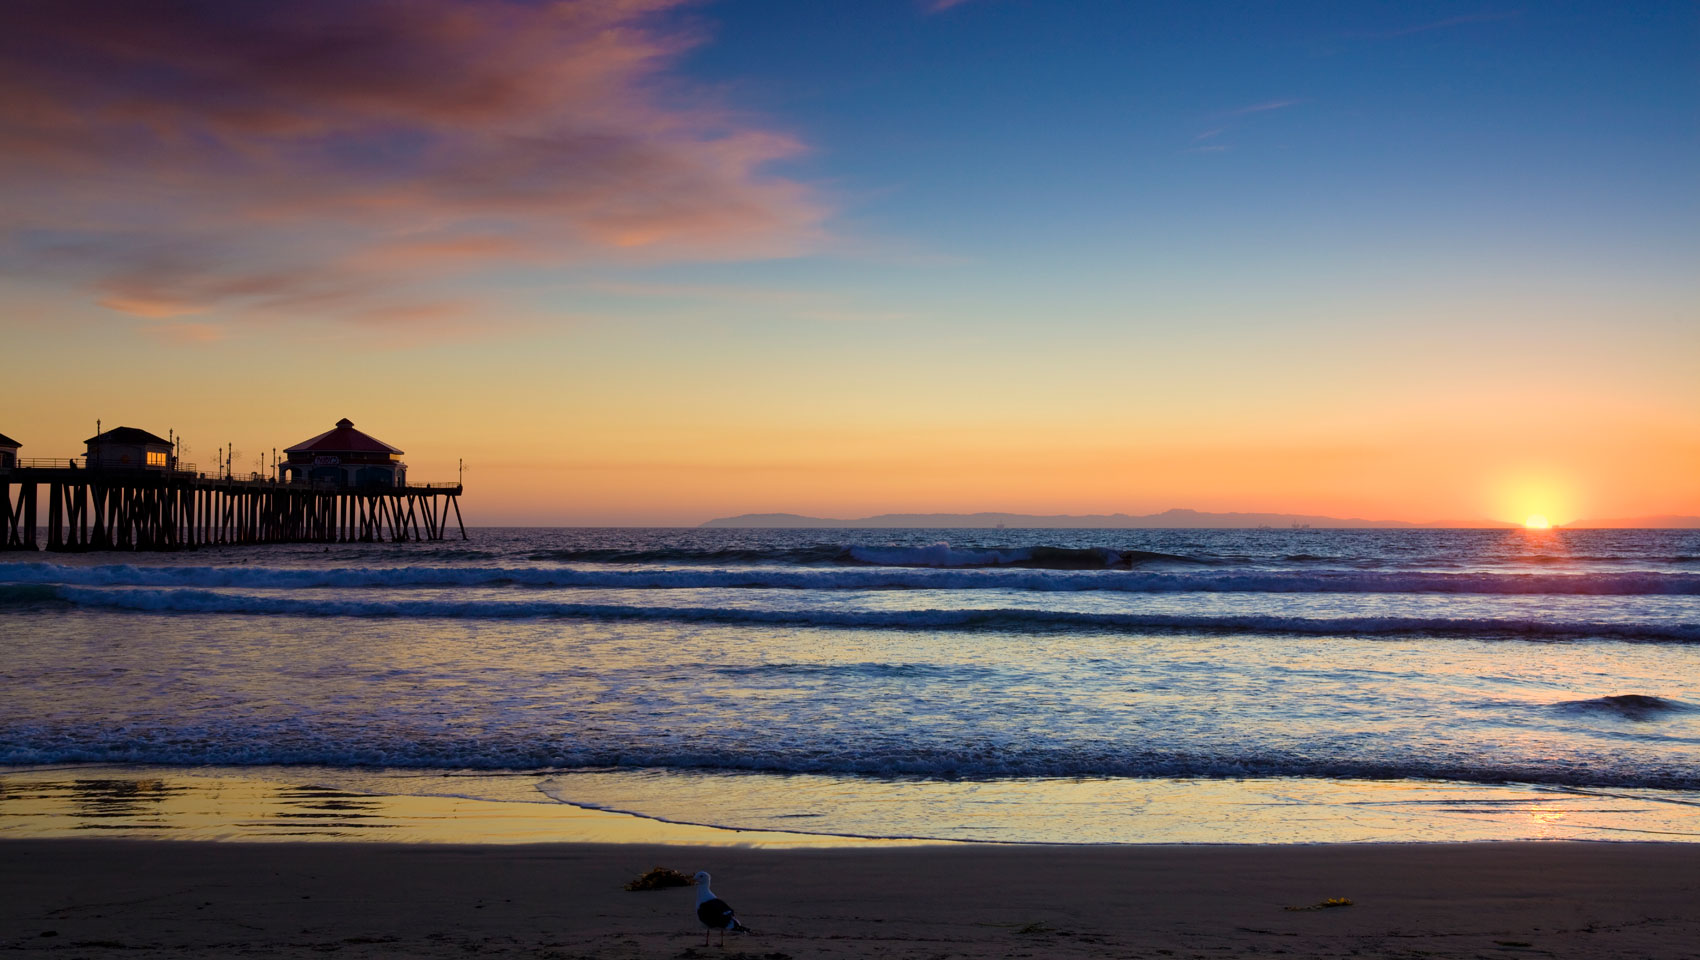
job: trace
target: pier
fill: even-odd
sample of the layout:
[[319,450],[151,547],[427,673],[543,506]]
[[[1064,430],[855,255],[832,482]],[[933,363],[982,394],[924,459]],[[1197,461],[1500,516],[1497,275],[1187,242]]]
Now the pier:
[[[445,540],[451,512],[461,539],[468,539],[458,503],[461,483],[408,483],[401,450],[359,431],[345,418],[329,431],[286,450],[287,462],[274,459],[272,475],[235,476],[222,456],[220,473],[209,476],[177,460],[174,442],[136,428],[116,427],[88,439],[84,457],[23,460],[16,455],[20,444],[0,435],[0,550],[98,551],[105,550],[159,551],[225,545]],[[45,545],[37,538],[45,526]]]
[[0,471],[0,550],[39,550],[38,528],[44,526],[48,551],[192,549],[199,546],[321,542],[334,543],[445,539],[451,511],[461,539],[467,538],[458,503],[461,484],[424,484],[352,489],[326,484],[204,476],[180,471],[113,470],[70,466],[63,458],[54,466],[21,465]]

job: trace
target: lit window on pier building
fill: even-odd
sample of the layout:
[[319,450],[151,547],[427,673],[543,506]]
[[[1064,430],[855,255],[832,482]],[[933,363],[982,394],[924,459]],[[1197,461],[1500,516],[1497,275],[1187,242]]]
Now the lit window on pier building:
[[400,459],[403,451],[354,428],[353,422],[345,417],[337,422],[334,429],[286,449],[287,461],[280,465],[286,482],[326,484],[349,488],[393,487],[405,485],[406,465]]
[[142,429],[120,426],[105,431],[86,440],[86,464],[91,469],[148,469],[162,471],[176,469],[172,442]]

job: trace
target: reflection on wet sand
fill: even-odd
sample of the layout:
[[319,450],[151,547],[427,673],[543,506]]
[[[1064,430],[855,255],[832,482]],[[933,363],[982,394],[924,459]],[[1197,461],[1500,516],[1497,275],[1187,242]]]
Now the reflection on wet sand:
[[632,770],[476,774],[448,771],[341,770],[303,767],[198,769],[62,767],[0,769],[0,838],[72,836],[95,829],[109,836],[235,840],[490,843],[584,842],[783,846],[830,846],[906,842],[1178,843],[1283,844],[1300,835],[1312,842],[1390,842],[1516,840],[1700,840],[1700,797],[1688,792],[1632,791],[1403,781],[1054,779],[983,782],[857,780],[812,775],[712,774]]
[[276,812],[274,820],[248,823],[244,825],[261,831],[260,837],[295,837],[319,835],[350,836],[344,832],[371,829],[395,829],[400,825],[384,821],[383,803],[380,798],[318,786],[281,787],[275,791],[276,802],[284,808]]
[[[81,779],[70,782],[69,786],[79,808],[79,816],[95,822],[79,824],[79,829],[170,829],[158,816],[159,806],[171,795],[182,792],[183,788],[168,786],[164,780]],[[124,820],[123,824],[102,822],[106,820]]]
[[[162,815],[161,808],[170,798],[182,794],[187,788],[156,779],[101,778],[0,780],[0,817],[28,817],[31,809],[46,807],[64,808],[69,830],[170,830],[171,826]],[[0,820],[0,831],[13,825],[6,820]]]
[[558,803],[359,793],[318,784],[282,781],[277,769],[262,774],[233,770],[210,774],[178,770],[56,767],[0,769],[0,839],[71,837],[93,829],[115,837],[250,841],[339,841],[373,839],[413,843],[537,843],[541,842],[674,843],[772,847],[866,845],[877,841],[836,840],[772,831],[736,831],[668,824]]

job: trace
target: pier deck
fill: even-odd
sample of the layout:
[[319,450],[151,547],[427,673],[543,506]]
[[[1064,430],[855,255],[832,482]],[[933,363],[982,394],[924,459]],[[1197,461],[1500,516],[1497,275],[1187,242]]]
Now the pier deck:
[[[0,550],[38,550],[38,527],[46,526],[45,549],[52,551],[191,549],[202,545],[319,542],[330,543],[444,539],[451,509],[462,539],[467,537],[458,505],[460,483],[351,488],[255,477],[243,479],[178,471],[78,467],[65,459],[0,468]],[[38,502],[45,486],[46,504]]]

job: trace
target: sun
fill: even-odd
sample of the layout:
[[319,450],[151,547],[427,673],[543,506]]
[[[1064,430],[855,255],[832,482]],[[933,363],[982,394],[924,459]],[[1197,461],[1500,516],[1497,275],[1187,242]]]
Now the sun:
[[1528,516],[1524,523],[1525,528],[1531,530],[1546,530],[1551,528],[1551,524],[1546,516],[1542,514],[1533,514]]

